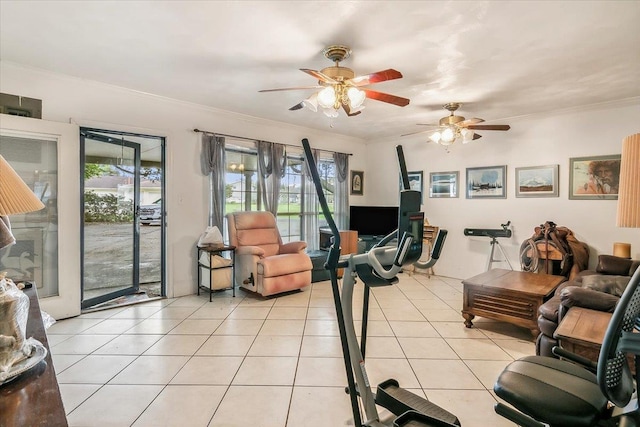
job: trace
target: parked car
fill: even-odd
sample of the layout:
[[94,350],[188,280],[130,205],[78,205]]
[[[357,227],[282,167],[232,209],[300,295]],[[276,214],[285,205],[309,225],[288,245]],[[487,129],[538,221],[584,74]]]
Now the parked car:
[[158,199],[149,205],[140,205],[140,223],[144,225],[161,225],[161,205],[162,199]]

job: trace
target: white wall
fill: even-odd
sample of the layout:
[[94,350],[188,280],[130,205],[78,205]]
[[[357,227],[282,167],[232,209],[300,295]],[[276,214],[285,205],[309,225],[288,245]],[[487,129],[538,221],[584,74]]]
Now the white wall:
[[43,119],[113,130],[129,131],[162,136],[167,138],[167,238],[168,296],[178,296],[196,293],[195,243],[207,224],[208,198],[208,181],[200,172],[199,160],[200,148],[200,135],[193,132],[194,128],[300,146],[301,138],[308,138],[312,147],[355,154],[350,159],[351,167],[363,170],[365,145],[362,140],[232,113],[85,80],[45,72],[0,61],[0,92],[43,100]]
[[[569,158],[596,155],[620,154],[622,139],[626,136],[640,131],[640,98],[621,102],[562,112],[552,112],[521,118],[499,121],[512,125],[509,132],[481,131],[483,138],[466,145],[454,145],[448,155],[442,146],[425,142],[425,137],[417,136],[368,142],[366,178],[367,192],[362,204],[398,205],[398,168],[396,163],[387,160],[394,155],[394,144],[403,144],[408,171],[424,171],[425,191],[428,191],[429,172],[460,171],[460,197],[451,199],[424,197],[423,210],[430,223],[449,230],[449,234],[440,260],[435,267],[436,274],[459,278],[466,278],[485,271],[490,249],[489,238],[463,236],[463,228],[500,228],[500,224],[510,220],[513,227],[512,239],[499,239],[515,269],[520,269],[518,249],[521,243],[532,235],[534,227],[549,220],[573,230],[578,239],[587,243],[591,249],[590,265],[595,266],[598,254],[612,254],[613,242],[628,242],[632,244],[632,257],[640,259],[640,229],[616,228],[616,200],[568,200]],[[559,198],[515,198],[515,167],[559,164]],[[464,191],[466,167],[507,165],[507,199],[466,199]],[[493,267],[508,266],[504,262]]]

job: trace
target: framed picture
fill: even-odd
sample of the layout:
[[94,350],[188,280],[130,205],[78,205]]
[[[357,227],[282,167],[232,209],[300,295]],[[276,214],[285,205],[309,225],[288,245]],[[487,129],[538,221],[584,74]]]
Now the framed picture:
[[467,188],[466,199],[487,198],[506,198],[506,165],[501,166],[466,168],[466,184]]
[[364,195],[363,189],[364,190],[363,184],[364,176],[364,171],[359,171],[351,170],[351,188],[350,195]]
[[[423,171],[413,171],[407,173],[408,175],[410,190],[418,191],[421,193],[420,198],[422,204],[423,199]],[[399,183],[401,191],[403,188],[402,179],[400,179]]]
[[429,198],[458,198],[458,191],[459,171],[448,171],[446,172],[434,172],[430,173],[430,185]]
[[546,165],[544,166],[521,167],[515,169],[516,197],[559,197],[558,178],[559,165]]
[[570,158],[569,187],[569,199],[573,199],[577,200],[584,199],[604,199],[617,200],[618,196],[618,191],[621,155],[609,155],[605,156],[596,156],[588,157]]

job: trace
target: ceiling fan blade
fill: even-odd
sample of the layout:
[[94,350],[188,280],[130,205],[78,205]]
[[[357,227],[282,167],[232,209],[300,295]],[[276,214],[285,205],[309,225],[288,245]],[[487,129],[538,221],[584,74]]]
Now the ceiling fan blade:
[[304,107],[304,101],[301,101],[301,102],[297,104],[290,108],[288,109],[291,111],[293,111],[301,109]]
[[402,74],[398,71],[393,69],[388,69],[365,75],[361,76],[357,76],[348,80],[356,86],[362,86],[376,83],[390,80],[402,78]]
[[368,89],[362,89],[366,94],[367,98],[376,100],[392,104],[403,107],[410,103],[410,99],[400,97],[393,95],[375,91]]
[[355,116],[361,113],[361,110],[354,112],[352,114],[350,106],[346,104],[342,104],[342,107],[347,115],[348,116],[350,117]]
[[470,125],[466,126],[467,129],[476,130],[493,130],[506,131],[510,129],[510,125]]
[[271,89],[259,90],[259,92],[270,92],[283,91],[296,90],[317,89],[323,88],[323,86],[304,86],[306,87],[301,87],[281,88]]
[[441,126],[438,124],[431,124],[419,123],[416,125],[421,126],[428,126],[436,128],[438,128]]
[[471,119],[467,119],[458,123],[457,122],[457,126],[462,127],[467,127],[467,126],[479,123],[484,122],[484,119],[478,118],[469,118]]
[[413,135],[419,134],[421,133],[434,132],[434,130],[423,130],[419,131],[409,133],[403,134],[402,133],[401,137]]
[[318,79],[318,80],[326,83],[335,84],[339,83],[338,81],[318,71],[309,69],[299,69],[302,71]]

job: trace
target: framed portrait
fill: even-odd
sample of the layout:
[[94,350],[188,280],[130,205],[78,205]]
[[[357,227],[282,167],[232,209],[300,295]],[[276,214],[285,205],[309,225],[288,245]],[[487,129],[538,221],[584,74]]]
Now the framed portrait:
[[459,171],[448,171],[446,172],[434,172],[430,173],[430,183],[429,198],[458,198],[458,193]]
[[495,198],[506,198],[506,165],[501,166],[466,168],[466,184],[467,188],[466,199]]
[[[409,181],[410,190],[418,191],[421,193],[420,198],[422,204],[423,198],[423,171],[410,171],[412,172],[407,172]],[[403,187],[402,181],[400,178],[399,183],[400,188],[402,191]]]
[[521,167],[515,169],[516,197],[559,197],[558,178],[559,165],[546,165],[544,166]]
[[569,199],[579,200],[583,199],[590,200],[602,199],[617,200],[620,170],[621,155],[609,155],[605,156],[599,156],[570,158],[569,183]]
[[364,171],[359,171],[351,170],[351,188],[350,195],[364,195],[363,189],[364,190],[363,184],[364,184]]

